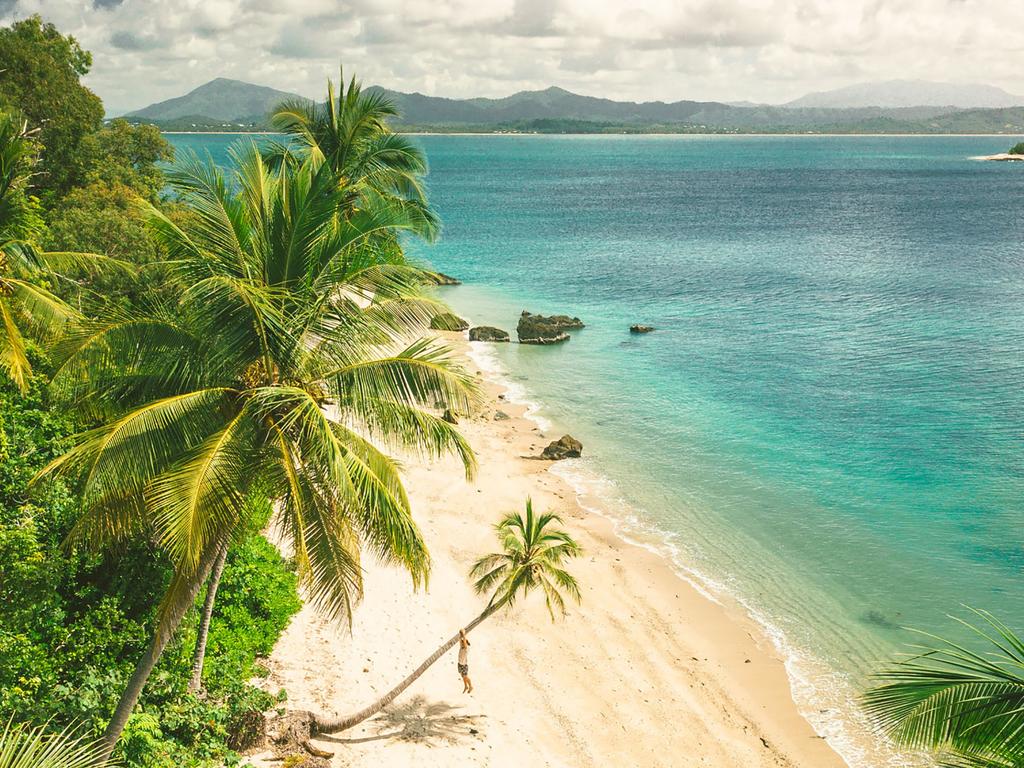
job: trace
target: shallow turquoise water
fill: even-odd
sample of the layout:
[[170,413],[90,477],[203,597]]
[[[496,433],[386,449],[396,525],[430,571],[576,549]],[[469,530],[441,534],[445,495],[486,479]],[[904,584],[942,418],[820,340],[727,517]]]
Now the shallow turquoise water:
[[[956,634],[946,615],[965,604],[993,611],[1024,632],[1024,591],[1020,590],[1024,490],[1024,221],[1018,212],[1024,189],[1024,165],[974,162],[970,156],[1006,150],[1009,137],[429,137],[420,138],[431,162],[430,191],[446,227],[436,246],[413,246],[414,253],[467,282],[444,295],[471,320],[513,329],[520,310],[579,314],[589,326],[560,348],[498,347],[493,356],[551,423],[551,434],[569,431],[584,441],[586,459],[568,470],[597,507],[669,538],[678,560],[746,601],[794,654],[799,696],[809,713],[838,705],[875,662],[911,637],[899,626]],[[654,324],[658,331],[638,338],[627,332],[631,322]],[[171,138],[221,148],[226,137]]]

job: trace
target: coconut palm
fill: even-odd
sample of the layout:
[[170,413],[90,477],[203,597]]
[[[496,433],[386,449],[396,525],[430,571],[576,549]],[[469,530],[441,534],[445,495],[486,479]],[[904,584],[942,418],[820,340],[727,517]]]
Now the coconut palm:
[[959,622],[989,646],[989,650],[981,652],[971,650],[959,644],[930,635],[928,645],[918,646],[916,654],[880,673],[881,684],[866,693],[864,699],[867,712],[897,744],[911,748],[932,750],[938,753],[939,764],[947,768],[1022,768],[1024,764],[1024,642],[1005,625],[987,612],[975,611],[987,626]]
[[27,391],[31,370],[25,336],[45,339],[54,337],[75,314],[71,308],[39,284],[38,277],[48,272],[45,254],[40,254],[28,241],[38,223],[38,217],[25,191],[36,160],[38,147],[24,121],[0,112],[0,367],[22,392]]
[[[273,126],[290,137],[299,148],[300,155],[324,161],[344,180],[347,191],[344,210],[349,211],[360,205],[364,193],[396,198],[419,210],[422,214],[416,234],[429,240],[438,233],[438,221],[426,202],[423,181],[427,168],[425,155],[412,141],[392,131],[387,122],[399,114],[395,103],[382,91],[364,91],[359,82],[352,78],[347,88],[341,71],[338,90],[328,78],[326,99],[320,104],[304,100],[286,101],[279,106],[272,117]],[[289,144],[271,144],[270,154],[278,162],[297,162]]]
[[103,768],[111,764],[102,757],[99,743],[82,738],[69,729],[58,733],[47,733],[44,727],[15,726],[10,720],[0,733],[0,768]]
[[438,311],[436,302],[419,294],[423,274],[378,245],[376,234],[408,226],[410,215],[397,201],[367,195],[365,205],[345,218],[335,215],[346,190],[327,164],[311,162],[270,172],[254,144],[234,152],[235,171],[226,174],[210,161],[189,157],[168,176],[191,215],[182,229],[153,207],[142,203],[151,230],[170,256],[169,268],[182,288],[175,305],[80,326],[60,346],[54,384],[57,391],[104,422],[79,436],[71,449],[43,470],[40,477],[64,476],[80,491],[81,515],[68,541],[94,547],[145,535],[164,548],[175,570],[158,612],[154,636],[119,702],[103,739],[110,755],[150,673],[226,547],[249,524],[246,499],[262,499],[279,509],[278,523],[291,546],[308,598],[331,617],[346,618],[361,589],[360,549],[367,548],[384,562],[404,566],[418,585],[430,563],[394,461],[383,451],[395,449],[460,456],[469,474],[475,464],[470,447],[453,427],[423,408],[440,403],[472,410],[477,398],[476,385],[439,344],[411,336]]
[[[551,621],[565,614],[565,596],[578,603],[581,597],[577,581],[564,567],[567,560],[580,556],[581,548],[567,532],[557,527],[562,520],[555,514],[534,514],[531,500],[527,500],[525,514],[514,512],[507,514],[495,527],[501,550],[483,557],[476,561],[470,573],[476,593],[491,595],[482,612],[463,628],[467,634],[500,609],[512,609],[517,600],[535,591],[543,593]],[[381,711],[418,679],[428,669],[459,642],[460,635],[457,631],[414,671],[377,701],[356,713],[340,718],[315,717],[313,730],[322,733],[337,733],[348,729]]]

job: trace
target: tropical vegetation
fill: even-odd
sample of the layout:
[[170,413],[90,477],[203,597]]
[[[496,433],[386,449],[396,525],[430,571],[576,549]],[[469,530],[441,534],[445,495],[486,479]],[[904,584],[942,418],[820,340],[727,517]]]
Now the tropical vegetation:
[[878,674],[879,684],[865,695],[865,708],[882,730],[901,746],[933,751],[944,768],[1019,768],[1024,765],[1024,641],[1007,626],[986,611],[975,611],[980,623],[957,621],[988,650],[978,652],[962,644],[924,633],[927,642],[916,647],[914,654]]

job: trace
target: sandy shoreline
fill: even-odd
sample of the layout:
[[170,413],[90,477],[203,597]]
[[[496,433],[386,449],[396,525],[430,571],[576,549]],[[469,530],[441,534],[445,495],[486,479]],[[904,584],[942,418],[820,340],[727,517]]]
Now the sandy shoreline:
[[[610,521],[583,510],[566,482],[548,471],[551,463],[528,459],[558,435],[542,435],[523,407],[503,401],[501,387],[489,382],[484,412],[460,424],[477,453],[481,469],[473,482],[466,482],[456,462],[409,462],[404,473],[416,516],[435,560],[429,591],[413,592],[406,576],[366,561],[365,600],[355,613],[352,631],[325,622],[307,606],[296,616],[271,656],[268,690],[287,689],[289,707],[334,713],[350,712],[370,702],[414,668],[444,640],[483,608],[466,578],[472,560],[494,548],[492,525],[503,512],[521,507],[528,495],[540,509],[557,511],[586,551],[573,566],[585,599],[566,619],[553,625],[536,595],[508,615],[493,617],[473,632],[470,665],[476,691],[463,696],[452,652],[433,667],[386,714],[345,733],[316,742],[334,755],[332,766],[575,766],[777,766],[839,768],[845,763],[797,711],[782,660],[762,630],[738,606],[714,602],[679,577],[664,558],[618,538]],[[256,766],[281,765],[255,757]],[[511,417],[494,421],[497,409]]]

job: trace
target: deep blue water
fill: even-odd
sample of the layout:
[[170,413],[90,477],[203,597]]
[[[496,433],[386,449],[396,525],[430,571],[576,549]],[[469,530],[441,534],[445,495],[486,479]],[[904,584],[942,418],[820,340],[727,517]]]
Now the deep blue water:
[[[857,687],[876,660],[909,639],[902,625],[956,635],[945,613],[965,614],[961,604],[988,609],[1024,632],[1024,591],[1018,587],[1024,556],[1024,248],[1024,165],[976,162],[970,156],[1006,150],[1013,137],[427,137],[420,138],[430,160],[429,192],[444,222],[444,236],[433,246],[413,245],[413,253],[467,283],[444,293],[470,319],[513,329],[520,310],[578,314],[588,326],[555,349],[507,345],[493,353],[510,378],[538,403],[553,432],[570,431],[585,443],[585,461],[570,470],[598,507],[670,538],[679,564],[696,569],[747,601],[804,661],[793,668],[798,676],[838,670]],[[821,678],[801,693],[808,710],[828,700]],[[638,338],[627,333],[634,321],[655,325],[658,331]],[[198,140],[217,147],[224,136]]]

